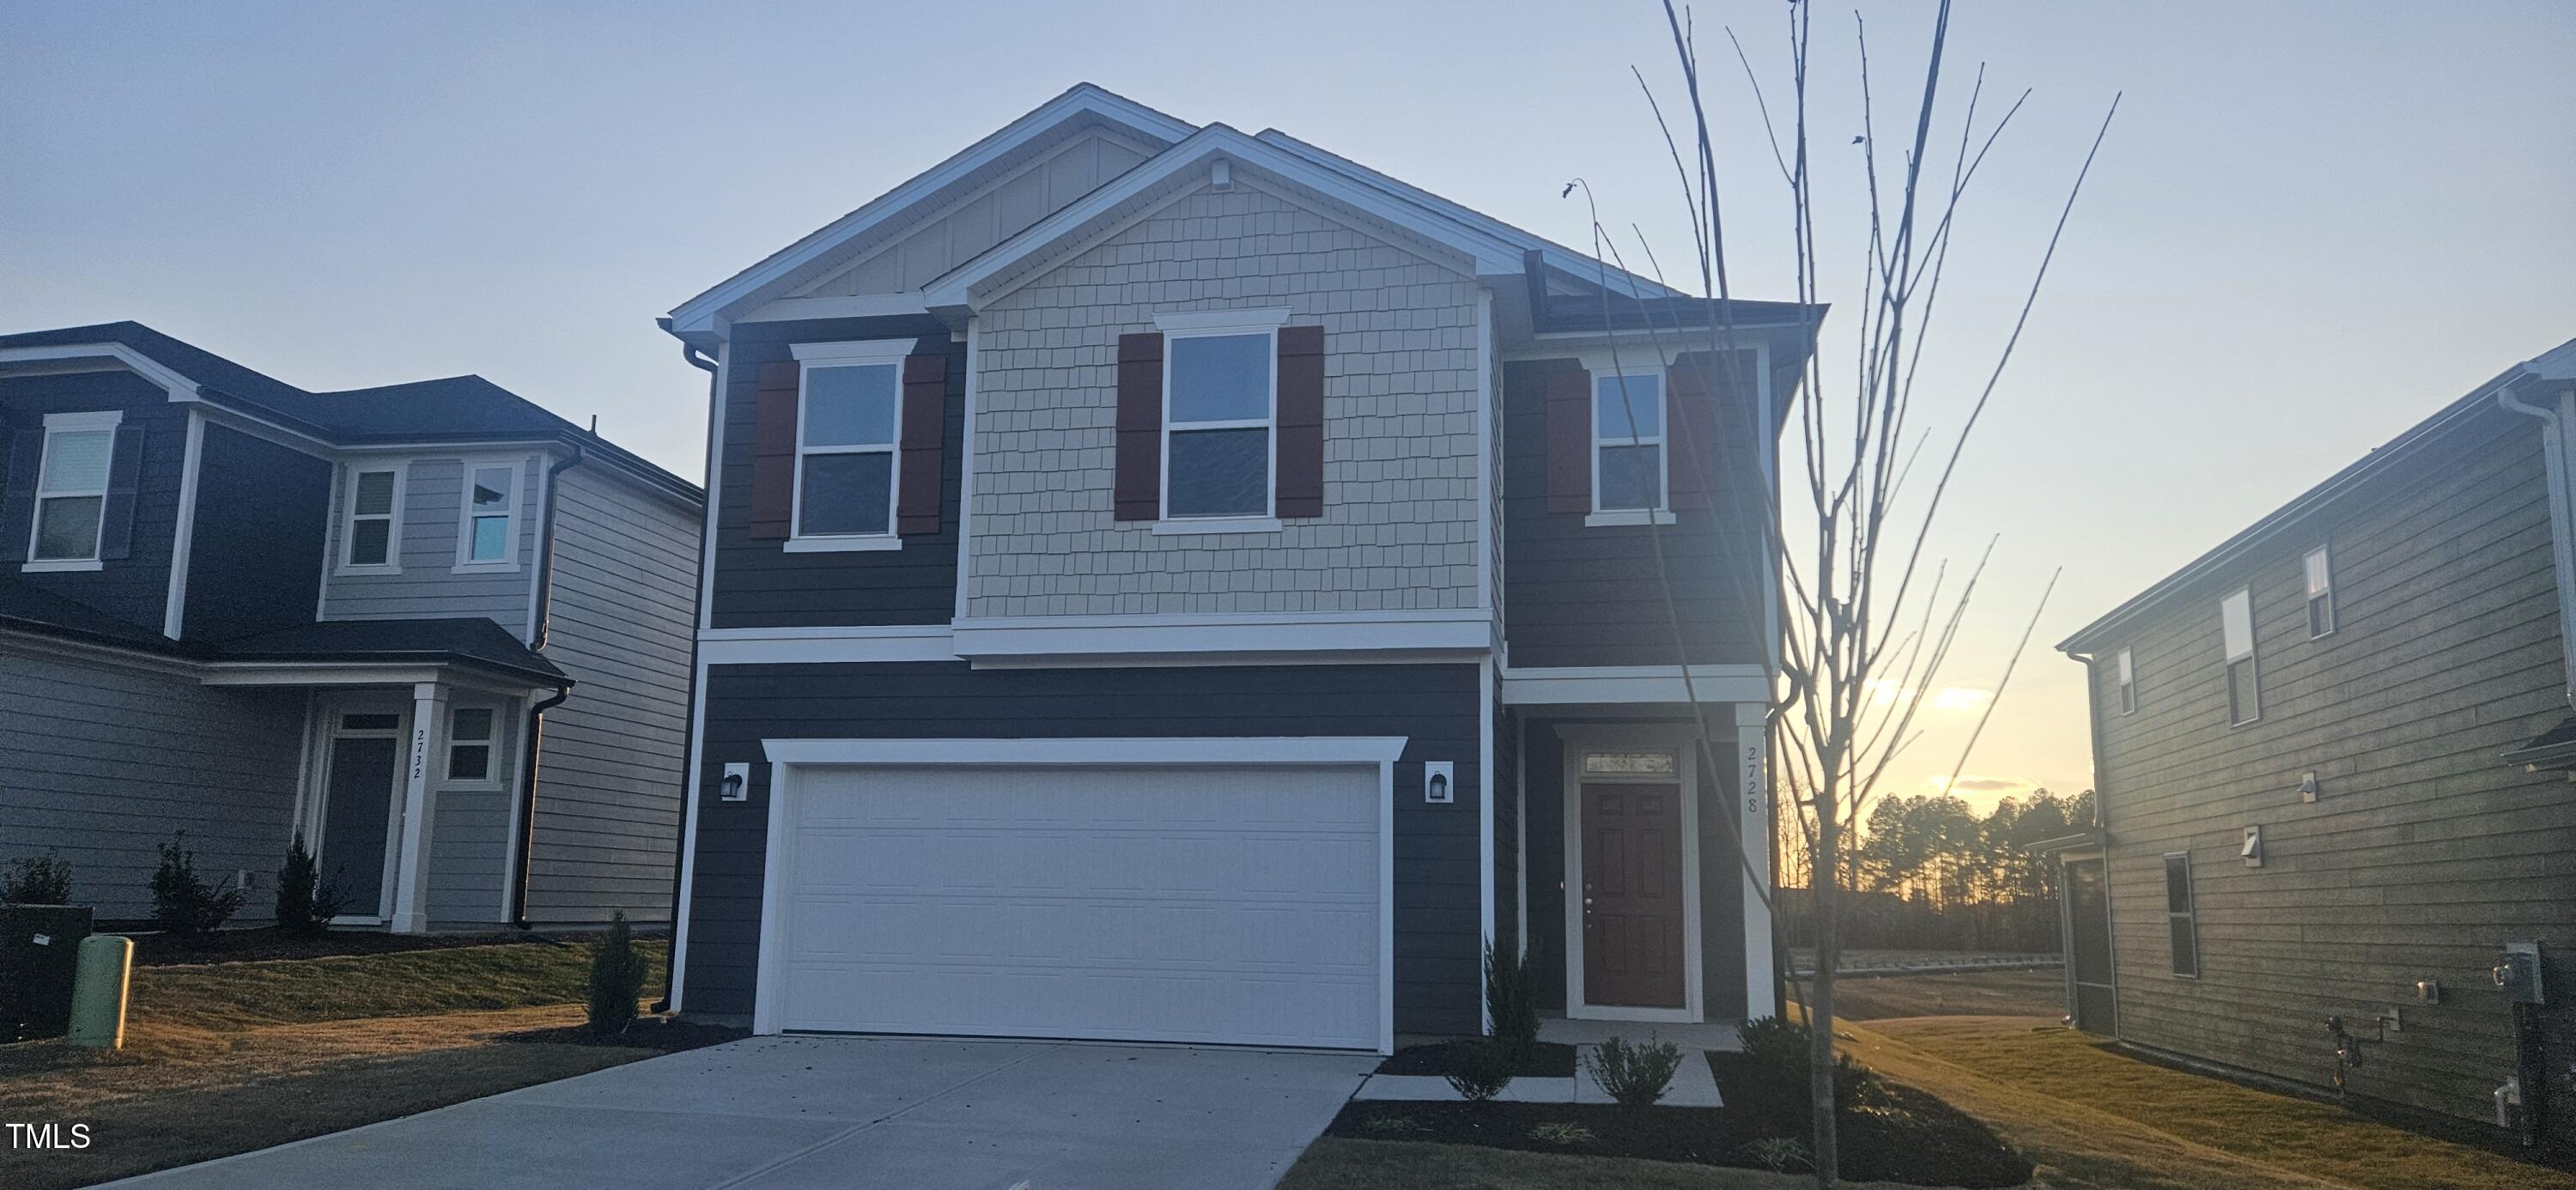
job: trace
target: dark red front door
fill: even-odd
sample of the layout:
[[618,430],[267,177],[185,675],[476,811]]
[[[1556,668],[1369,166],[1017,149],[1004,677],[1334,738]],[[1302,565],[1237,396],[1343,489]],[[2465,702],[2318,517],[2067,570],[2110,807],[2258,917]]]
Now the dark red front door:
[[1587,784],[1581,790],[1584,1002],[1598,1006],[1685,1008],[1684,923],[1680,797],[1677,785]]

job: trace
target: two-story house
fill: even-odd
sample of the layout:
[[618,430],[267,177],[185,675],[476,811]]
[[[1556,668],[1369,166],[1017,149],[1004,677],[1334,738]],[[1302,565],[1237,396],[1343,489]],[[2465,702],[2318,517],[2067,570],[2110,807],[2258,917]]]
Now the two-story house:
[[299,833],[344,901],[345,923],[397,930],[598,924],[620,909],[640,921],[666,920],[672,903],[702,499],[696,487],[482,379],[470,376],[343,392],[306,392],[131,322],[0,337],[0,732],[0,860],[53,852],[71,865],[75,899],[111,922],[149,918],[158,846],[181,834],[203,877],[249,890],[243,917],[267,917],[276,871]]
[[2567,469],[2576,428],[2576,342],[2510,368],[2066,639],[2058,648],[2088,667],[2099,826],[2053,845],[2064,867],[2070,1016],[2082,1028],[2151,1051],[2476,1121],[2576,1137],[2576,1031],[2565,1010],[2576,990],[2576,801],[2567,782],[2576,769],[2576,590]]
[[1769,922],[1747,886],[1771,875],[1760,724],[1776,610],[1761,495],[1819,309],[1686,298],[1281,133],[1193,125],[1084,84],[674,310],[664,325],[713,376],[708,528],[675,999],[682,1012],[780,1030],[1009,1035],[1387,1049],[1396,1035],[1479,1033],[1481,952],[1489,939],[1525,941],[1548,1006],[1573,1016],[1677,1023],[1773,1012]]

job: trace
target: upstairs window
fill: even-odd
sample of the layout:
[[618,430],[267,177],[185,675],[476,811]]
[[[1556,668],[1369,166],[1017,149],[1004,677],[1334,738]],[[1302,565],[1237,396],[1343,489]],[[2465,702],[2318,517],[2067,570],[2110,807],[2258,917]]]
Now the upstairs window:
[[2260,717],[2260,706],[2249,588],[2227,595],[2221,603],[2222,633],[2231,726],[2249,723]]
[[1668,466],[1664,421],[1664,377],[1659,373],[1640,374],[1599,374],[1594,377],[1594,416],[1595,434],[1594,509],[1599,512],[1658,512],[1668,508]]
[[2163,856],[2169,926],[2171,974],[2178,977],[2196,978],[2198,974],[2196,917],[2191,882],[2191,866],[2189,853],[2173,853]]
[[467,481],[463,512],[464,522],[458,561],[460,566],[506,569],[516,567],[516,539],[515,526],[521,465],[517,460],[504,463],[467,463],[464,469]]
[[2304,565],[2308,633],[2311,640],[2330,634],[2336,626],[2330,557],[2328,547],[2320,546],[2306,555]]
[[1269,517],[1272,513],[1277,351],[1272,330],[1244,333],[1167,333],[1164,426],[1164,516],[1171,518]]
[[29,563],[93,563],[99,560],[116,433],[122,414],[113,412],[48,415],[39,469]]
[[2117,702],[2119,713],[2125,715],[2136,711],[2137,704],[2132,653],[2130,649],[2124,648],[2118,651],[2116,659]]
[[494,782],[493,755],[495,715],[493,709],[481,707],[456,707],[451,710],[448,746],[447,780],[451,782],[477,784]]
[[896,457],[901,414],[900,351],[910,349],[910,340],[891,345],[899,353],[881,363],[807,363],[804,368],[798,419],[797,464],[793,521],[797,538],[890,537],[896,498]]
[[395,567],[394,548],[401,474],[397,468],[359,470],[352,473],[348,510],[343,532],[344,550],[342,564],[345,568]]

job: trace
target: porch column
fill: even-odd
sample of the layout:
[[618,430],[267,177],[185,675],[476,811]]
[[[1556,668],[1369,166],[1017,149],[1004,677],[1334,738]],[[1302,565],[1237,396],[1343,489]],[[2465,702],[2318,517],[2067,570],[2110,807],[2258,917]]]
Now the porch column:
[[410,742],[405,772],[393,914],[388,926],[390,932],[416,934],[428,932],[427,858],[429,853],[430,810],[428,793],[431,743],[442,727],[448,694],[438,682],[415,683]]
[[1742,876],[1746,890],[1742,896],[1747,1019],[1777,1015],[1772,916],[1761,897],[1775,885],[1772,864],[1774,841],[1767,776],[1766,704],[1736,703],[1739,803],[1737,810],[1748,864]]

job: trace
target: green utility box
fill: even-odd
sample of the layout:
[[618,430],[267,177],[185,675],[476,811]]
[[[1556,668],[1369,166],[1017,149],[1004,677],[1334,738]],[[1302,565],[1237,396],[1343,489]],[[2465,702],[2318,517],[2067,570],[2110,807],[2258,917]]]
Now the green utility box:
[[91,935],[92,911],[86,907],[0,903],[0,1042],[60,1036],[68,1030],[79,944]]
[[133,943],[128,937],[102,934],[89,937],[80,944],[67,1042],[74,1047],[120,1049],[129,995]]

